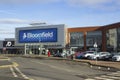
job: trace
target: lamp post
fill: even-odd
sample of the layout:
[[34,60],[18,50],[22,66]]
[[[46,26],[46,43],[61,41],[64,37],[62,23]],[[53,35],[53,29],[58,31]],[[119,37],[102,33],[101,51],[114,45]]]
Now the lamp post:
[[41,43],[41,37],[39,35],[39,49],[38,47],[39,51],[39,56],[41,53],[41,49],[42,51],[41,45],[40,41]]
[[[98,46],[96,42],[95,42],[93,46],[94,46],[95,50],[95,55],[97,55],[97,48]],[[96,65],[97,63],[97,56],[96,58]]]
[[25,42],[24,49],[24,55],[26,55],[26,44]]

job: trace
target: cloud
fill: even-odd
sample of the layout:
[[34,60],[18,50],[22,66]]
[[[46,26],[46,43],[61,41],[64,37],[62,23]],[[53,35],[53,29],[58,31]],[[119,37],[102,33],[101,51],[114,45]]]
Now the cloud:
[[16,15],[16,14],[11,11],[0,10],[0,15],[1,13],[4,14]]
[[99,9],[97,8],[102,9],[120,9],[119,7],[120,5],[120,0],[64,0],[70,5],[80,7],[85,7],[92,8],[96,8]]
[[108,10],[106,9],[111,10],[119,10],[120,8],[119,9],[120,4],[120,0],[0,0],[0,4],[6,4],[7,6],[7,4],[11,5],[9,4],[14,5],[19,5],[23,4],[24,5],[39,4],[44,4],[59,3],[68,4],[70,6],[78,7],[91,8],[100,9],[101,11],[101,9],[105,10],[103,9]]
[[0,0],[0,4],[28,4],[41,3],[48,3],[60,1],[61,0]]
[[67,0],[68,3],[75,5],[77,4],[78,5],[96,5],[100,4],[107,3],[113,0]]
[[0,31],[0,35],[1,33],[2,35],[5,34],[15,34],[15,32],[13,31],[9,31],[5,30],[7,31]]
[[5,19],[0,19],[0,24],[26,24],[39,23],[46,23],[44,21],[38,20],[27,20],[21,19],[9,18],[3,18]]
[[21,4],[29,4],[27,5],[32,4],[38,4],[49,3],[47,4],[60,2],[64,3],[68,3],[70,5],[78,6],[82,6],[87,7],[85,6],[90,7],[96,7],[100,6],[109,7],[116,7],[120,6],[120,0],[0,0],[0,4],[18,4],[16,5]]
[[0,19],[0,23],[3,24],[21,24],[28,23],[30,21],[18,19],[14,19],[10,18],[12,19],[8,18],[10,19]]

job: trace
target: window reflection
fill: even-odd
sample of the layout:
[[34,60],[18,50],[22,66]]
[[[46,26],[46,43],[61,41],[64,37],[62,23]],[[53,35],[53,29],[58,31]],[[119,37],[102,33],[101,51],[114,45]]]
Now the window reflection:
[[83,47],[84,46],[84,42],[83,33],[81,32],[73,32],[71,33],[70,34],[70,46],[79,46]]
[[107,51],[112,52],[116,52],[117,50],[117,29],[115,28],[116,29],[111,29],[107,30],[106,34],[106,38],[107,40],[106,39],[107,43]]
[[102,32],[100,31],[93,31],[91,32],[87,32],[86,39],[86,45],[88,50],[93,47],[94,43],[96,42],[99,49],[101,49],[102,43]]

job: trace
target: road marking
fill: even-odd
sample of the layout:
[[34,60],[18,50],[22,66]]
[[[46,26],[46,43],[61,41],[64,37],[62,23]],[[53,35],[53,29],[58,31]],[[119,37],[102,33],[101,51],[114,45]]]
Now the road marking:
[[115,79],[120,79],[118,77],[112,76],[108,76],[104,75],[100,77],[106,78]]
[[[11,66],[10,69],[14,77],[18,77],[19,73],[24,79],[29,80],[35,80],[33,79],[28,77],[24,74],[21,72],[19,68],[15,66]],[[18,71],[18,75],[17,73]],[[16,72],[15,73],[15,71],[16,71]]]
[[18,67],[16,66],[20,66],[15,62],[11,62],[13,63],[10,65],[4,65],[0,66],[0,70],[2,68],[9,68],[14,66]]
[[12,62],[14,67],[15,65],[16,67],[20,65],[19,64],[15,62]]
[[0,61],[6,61],[6,60],[10,61],[9,57],[8,59],[0,59]]
[[10,69],[14,77],[18,77],[18,76],[15,72],[13,68],[14,67],[10,67]]
[[95,77],[95,79],[106,80],[113,80],[115,79],[111,79],[100,77]]
[[11,59],[7,57],[2,57],[1,59],[0,57],[0,61],[5,61],[6,60],[10,61]]
[[13,65],[2,65],[1,67],[0,65],[0,69],[3,68],[8,68],[12,66]]
[[25,79],[30,79],[20,71],[20,69],[14,66],[14,68],[15,68],[17,72],[19,72],[21,76]]

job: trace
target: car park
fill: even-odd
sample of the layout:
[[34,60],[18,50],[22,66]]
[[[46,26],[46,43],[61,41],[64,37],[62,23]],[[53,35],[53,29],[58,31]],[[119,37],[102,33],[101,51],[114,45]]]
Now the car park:
[[120,61],[120,52],[116,54],[112,57],[112,61]]
[[108,52],[98,52],[95,54],[90,56],[90,59],[94,59],[93,60],[95,59],[100,60],[110,60],[112,58],[112,54]]

